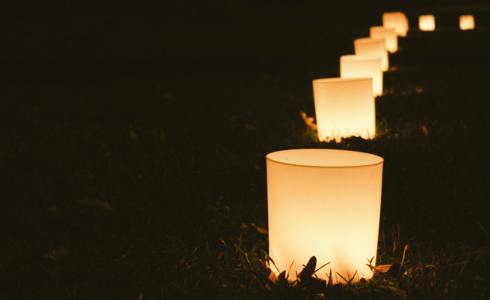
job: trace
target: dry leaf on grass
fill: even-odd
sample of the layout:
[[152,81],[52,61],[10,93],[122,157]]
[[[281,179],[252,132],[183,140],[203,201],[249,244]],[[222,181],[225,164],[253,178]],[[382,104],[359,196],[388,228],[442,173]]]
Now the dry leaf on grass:
[[314,124],[314,119],[313,117],[309,117],[306,113],[301,111],[300,114],[305,123],[307,127],[313,130],[317,130],[317,126],[318,125]]

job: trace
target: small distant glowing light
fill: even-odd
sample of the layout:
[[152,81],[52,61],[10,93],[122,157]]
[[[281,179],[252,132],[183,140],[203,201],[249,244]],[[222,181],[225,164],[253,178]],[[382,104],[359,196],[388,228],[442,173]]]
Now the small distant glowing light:
[[436,27],[436,23],[434,15],[420,15],[419,18],[419,29],[422,31],[434,31]]
[[341,138],[353,136],[358,136],[365,139],[371,139],[375,137],[375,100],[373,94],[372,78],[343,79],[345,78],[325,78],[313,80],[313,91],[318,134],[319,140],[326,141],[335,140],[339,142]]
[[356,55],[367,56],[371,56],[380,57],[382,60],[382,67],[383,71],[387,71],[389,68],[389,59],[388,52],[385,45],[385,40],[381,38],[360,38],[354,40],[354,47]]
[[461,15],[459,19],[459,26],[462,31],[470,30],[474,30],[475,28],[475,23],[473,15]]
[[394,28],[388,28],[380,26],[375,26],[370,28],[370,37],[375,38],[382,38],[385,40],[385,44],[386,48],[390,53],[394,53],[397,52],[398,48],[398,37]]
[[395,28],[396,32],[398,36],[406,37],[409,30],[409,26],[408,19],[404,13],[400,12],[387,12],[382,14],[383,27],[390,28]]
[[357,282],[362,278],[369,279],[373,276],[372,270],[366,265],[371,258],[374,266],[376,261],[381,203],[383,158],[372,154],[354,151],[326,149],[295,149],[269,153],[266,157],[268,212],[269,254],[280,271],[289,271],[289,280],[295,280],[311,256],[317,256],[317,267],[330,263],[316,273],[317,277],[327,280],[331,269],[333,283],[345,283],[342,277]]
[[376,57],[355,55],[344,55],[340,57],[340,78],[372,78],[373,88],[373,92],[374,96],[381,96],[383,92],[383,78],[382,61],[380,57]]

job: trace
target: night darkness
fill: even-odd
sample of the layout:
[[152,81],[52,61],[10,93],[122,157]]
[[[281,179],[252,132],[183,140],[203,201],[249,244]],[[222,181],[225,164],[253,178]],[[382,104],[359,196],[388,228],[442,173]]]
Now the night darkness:
[[[155,3],[122,3],[111,1],[94,5],[61,2],[5,7],[1,56],[3,73],[0,161],[2,187],[0,217],[0,299],[366,299],[490,299],[490,102],[488,90],[490,59],[490,3],[483,1],[362,1],[223,0],[219,1],[166,0]],[[381,218],[376,262],[387,270],[377,272],[372,280],[330,286],[312,274],[316,267],[308,263],[299,281],[291,282],[271,275],[272,264],[267,264],[268,234],[266,155],[273,151],[299,148],[345,149],[371,153],[384,157]],[[384,73],[384,94],[376,100],[376,138],[369,140],[349,136],[340,142],[319,142],[314,131],[306,125],[300,113],[315,117],[312,79],[339,76],[339,56],[354,53],[353,39],[369,36],[369,26],[380,25],[383,11],[402,11],[408,16],[410,27],[407,38],[399,38],[399,52],[390,55],[390,71]],[[417,26],[418,15],[432,13],[438,22],[435,32],[420,32]],[[476,30],[460,32],[457,19],[464,14],[475,15]],[[332,225],[340,231],[350,225],[346,222]]]

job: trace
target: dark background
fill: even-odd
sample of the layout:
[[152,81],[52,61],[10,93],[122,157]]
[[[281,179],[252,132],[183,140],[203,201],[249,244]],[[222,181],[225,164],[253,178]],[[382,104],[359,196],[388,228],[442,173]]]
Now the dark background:
[[[75,4],[69,1],[33,4],[20,8],[5,11],[5,18],[16,16],[8,25],[3,42],[8,53],[2,58],[13,78],[25,79],[31,76],[70,81],[72,77],[93,81],[146,76],[150,78],[172,77],[183,72],[200,73],[196,70],[238,72],[255,70],[270,71],[285,63],[304,66],[305,56],[313,60],[321,55],[334,60],[339,48],[350,50],[350,41],[347,37],[365,34],[366,28],[363,24],[379,22],[379,13],[391,10],[403,10],[410,18],[411,26],[416,26],[417,15],[437,10],[439,22],[456,24],[458,15],[465,12],[486,13],[489,4],[484,1],[351,1],[341,2],[321,1],[293,1],[283,0],[255,1],[229,0],[206,3],[190,0],[178,1],[162,1],[145,4],[137,3],[126,4],[106,1],[97,5]],[[319,48],[318,33],[321,28],[328,28],[330,43],[335,42],[335,47]],[[478,18],[480,26],[487,24],[486,18]]]
[[[380,251],[380,262],[387,263],[399,256],[403,244],[412,246],[409,262],[413,265],[436,265],[438,271],[420,282],[434,282],[434,286],[404,286],[410,299],[488,299],[488,280],[490,135],[488,87],[490,59],[490,4],[484,1],[253,1],[231,0],[218,2],[168,1],[150,4],[101,3],[90,7],[66,2],[32,4],[6,9],[1,64],[6,77],[0,95],[2,100],[1,157],[3,190],[0,223],[2,241],[0,249],[0,291],[11,299],[85,299],[250,298],[264,298],[266,294],[250,276],[259,264],[254,260],[249,268],[243,261],[243,253],[261,258],[267,249],[266,237],[244,232],[244,223],[267,227],[264,154],[279,149],[306,147],[342,148],[377,153],[385,158]],[[377,100],[377,122],[379,137],[372,141],[351,138],[339,144],[317,143],[299,118],[300,110],[314,116],[310,81],[315,78],[337,76],[339,55],[353,53],[352,39],[368,35],[368,27],[380,24],[382,11],[401,10],[408,15],[411,27],[408,38],[400,40],[400,52],[389,57],[394,70],[385,74],[385,95]],[[417,30],[417,15],[432,12],[437,15],[437,32],[424,34]],[[457,29],[459,14],[474,13],[478,30],[462,33]]]

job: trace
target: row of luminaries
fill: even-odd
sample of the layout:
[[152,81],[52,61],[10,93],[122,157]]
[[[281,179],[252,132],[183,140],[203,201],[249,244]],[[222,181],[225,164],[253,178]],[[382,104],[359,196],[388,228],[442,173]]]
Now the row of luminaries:
[[[409,29],[408,19],[402,12],[383,13],[383,26],[375,26],[370,28],[370,37],[354,39],[354,47],[355,55],[345,55],[340,57],[340,78],[328,78],[313,80],[313,87],[318,135],[320,140],[339,140],[344,137],[359,136],[368,140],[375,136],[375,116],[374,97],[383,95],[383,72],[389,71],[389,53],[394,53],[398,51],[398,36],[405,37]],[[427,31],[435,29],[435,18],[431,15],[420,15],[419,20],[419,27]],[[470,15],[462,15],[460,19],[461,27],[466,29],[474,28],[474,18]]]
[[[272,268],[275,272],[288,271],[288,280],[295,280],[311,256],[316,256],[318,266],[327,265],[316,273],[317,277],[339,283],[346,281],[357,282],[362,278],[371,279],[376,260],[381,204],[383,158],[373,154],[344,150],[322,149],[295,149],[274,152],[267,155],[267,178],[269,254],[273,261]],[[398,36],[406,36],[409,28],[407,16],[400,12],[383,13],[383,26],[371,27],[369,38],[354,40],[355,55],[342,56],[340,60],[341,78],[314,79],[313,86],[319,140],[339,140],[344,137],[353,136],[373,138],[375,134],[375,104],[374,95],[382,95],[383,71],[388,70],[388,52],[396,53]],[[425,16],[421,16],[420,21],[425,22]]]
[[[419,30],[424,31],[434,31],[436,27],[436,19],[434,15],[423,15],[419,16]],[[459,26],[460,30],[466,31],[467,30],[473,30],[475,27],[475,23],[473,15],[461,15],[459,18]]]

